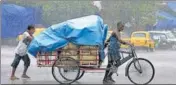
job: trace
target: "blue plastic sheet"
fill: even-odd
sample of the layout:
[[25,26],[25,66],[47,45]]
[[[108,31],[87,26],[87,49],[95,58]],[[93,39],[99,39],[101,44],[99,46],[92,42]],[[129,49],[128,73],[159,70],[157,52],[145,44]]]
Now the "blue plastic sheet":
[[173,1],[168,2],[167,4],[169,8],[175,12],[176,12],[176,1],[173,0]]
[[14,38],[18,36],[18,35],[23,33],[27,28],[27,26],[31,24],[35,24],[40,23],[41,17],[41,12],[42,10],[38,8],[38,9],[36,8],[24,7],[12,4],[2,4],[2,33],[1,38]]
[[[103,21],[101,17],[96,15],[89,15],[91,16],[87,16],[75,19],[70,20],[54,25],[53,25],[34,38],[34,39],[31,43],[28,49],[28,51],[31,55],[36,56],[37,52],[41,51],[46,52],[48,52],[53,51],[57,49],[62,48],[68,44],[68,43],[72,43],[78,45],[87,45],[92,46],[96,45],[100,46],[100,51],[102,56],[104,55],[102,51],[103,51],[104,42],[106,38],[107,32],[107,28],[108,28],[106,24],[103,24]],[[103,58],[105,57],[101,57]]]
[[158,13],[157,11],[157,16],[161,16],[165,18],[165,19],[172,20],[176,20],[176,17],[172,15],[167,12],[163,11],[159,11]]
[[156,23],[158,24],[156,24],[154,29],[157,30],[171,30],[175,28],[176,28],[176,20],[161,20]]
[[[172,15],[167,12],[163,11],[159,11],[157,14],[157,16],[161,16],[165,18],[166,19],[163,19],[159,20],[155,26],[154,27],[155,30],[171,30],[176,27],[176,17]],[[171,5],[173,8],[173,4],[170,3],[170,5],[168,4],[169,7]]]

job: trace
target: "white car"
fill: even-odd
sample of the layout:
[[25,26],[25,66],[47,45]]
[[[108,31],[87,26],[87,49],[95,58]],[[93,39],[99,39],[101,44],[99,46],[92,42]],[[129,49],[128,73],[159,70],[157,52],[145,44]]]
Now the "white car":
[[176,38],[171,31],[149,31],[149,32],[152,37],[151,38],[156,41],[158,42],[158,43],[157,47],[160,48],[171,48],[175,50],[176,50]]

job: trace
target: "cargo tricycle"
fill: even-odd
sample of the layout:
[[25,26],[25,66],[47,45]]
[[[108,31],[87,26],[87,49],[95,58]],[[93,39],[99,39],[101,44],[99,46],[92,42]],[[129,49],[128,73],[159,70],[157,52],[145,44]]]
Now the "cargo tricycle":
[[[110,70],[110,72],[118,73],[117,72],[117,68],[114,63],[111,68],[105,68],[99,67],[99,47],[97,46],[81,46],[83,45],[75,46],[70,44],[65,47],[61,49],[59,49],[53,52],[49,52],[45,53],[39,52],[37,58],[38,61],[37,64],[40,67],[51,67],[52,74],[55,80],[60,83],[63,84],[70,84],[75,82],[82,78],[84,74],[88,71],[103,70]],[[131,46],[130,51],[120,51],[122,59],[120,60],[122,66],[125,62],[129,61],[129,62],[126,66],[125,71],[125,75],[132,83],[137,84],[147,84],[151,82],[154,77],[155,73],[155,70],[153,64],[148,60],[144,58],[138,58],[136,54],[135,49],[133,46]]]

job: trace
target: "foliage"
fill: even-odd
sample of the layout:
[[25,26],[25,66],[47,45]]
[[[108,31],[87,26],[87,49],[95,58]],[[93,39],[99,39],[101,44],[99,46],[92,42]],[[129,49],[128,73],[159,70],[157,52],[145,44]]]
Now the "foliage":
[[[156,1],[146,0],[103,0],[102,3],[102,11],[100,12],[104,20],[104,22],[108,24],[111,28],[115,28],[118,21],[122,21],[131,23],[133,28],[137,29],[139,28],[143,28],[146,24],[150,24],[155,23],[157,17],[155,16],[155,12],[156,12],[158,8],[155,3],[157,3]],[[39,7],[40,5],[43,9],[42,18],[45,23],[49,25],[55,24],[70,19],[84,16],[92,14],[94,14],[99,11],[98,10],[98,9],[91,4],[91,1],[87,0],[64,0],[52,1],[48,1],[42,0],[44,1],[26,0],[6,0],[9,2],[7,3],[12,3],[23,6]]]

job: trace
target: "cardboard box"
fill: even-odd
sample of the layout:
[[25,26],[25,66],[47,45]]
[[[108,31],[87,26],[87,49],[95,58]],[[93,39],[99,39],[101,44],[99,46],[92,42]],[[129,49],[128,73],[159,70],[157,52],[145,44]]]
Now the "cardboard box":
[[[83,65],[95,64],[96,66],[97,62],[97,58],[99,58],[98,53],[98,47],[96,46],[77,46],[73,44],[69,43],[66,47],[62,49],[62,51],[60,55],[62,57],[71,57],[75,59],[76,60],[80,60],[80,64]],[[54,52],[41,52],[41,55],[43,55],[48,56],[48,57],[50,61],[50,57],[49,56],[54,56],[52,55],[58,56],[57,51],[52,51]],[[39,54],[39,58],[40,57],[43,59],[47,58],[43,56],[41,56]],[[54,59],[52,58],[51,58],[52,60]]]

